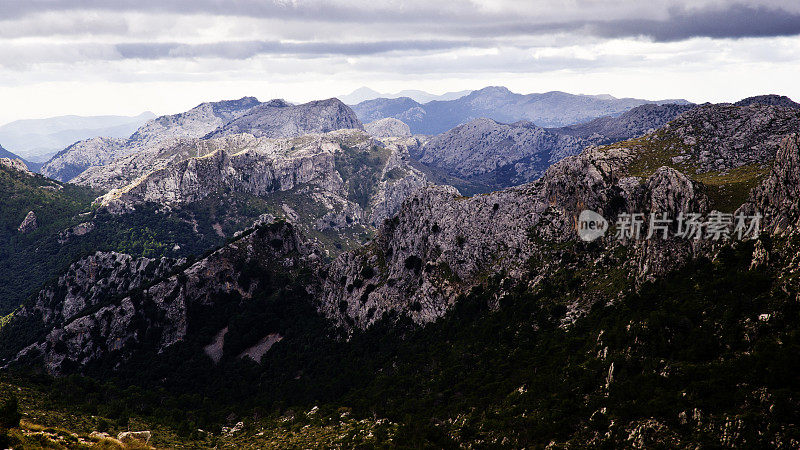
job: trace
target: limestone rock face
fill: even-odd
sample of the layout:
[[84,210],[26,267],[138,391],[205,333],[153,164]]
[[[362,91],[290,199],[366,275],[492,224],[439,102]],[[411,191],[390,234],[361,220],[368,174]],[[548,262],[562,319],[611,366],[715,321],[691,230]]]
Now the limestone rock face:
[[764,230],[778,234],[800,230],[800,136],[795,133],[786,137],[782,142],[769,175],[763,182],[752,191],[748,200],[737,212],[750,215],[757,213],[764,215]]
[[[342,130],[324,134],[309,135],[291,139],[277,139],[257,138],[249,134],[233,135],[198,141],[188,148],[202,156],[170,161],[161,168],[138,178],[125,187],[112,190],[98,200],[109,211],[123,213],[144,202],[154,202],[164,205],[186,204],[225,192],[239,192],[266,198],[281,192],[292,192],[307,198],[305,203],[320,205],[307,219],[318,230],[345,228],[356,223],[372,228],[395,213],[404,199],[427,183],[425,176],[410,165],[408,154],[403,147],[374,141],[362,131]],[[302,218],[287,211],[287,218],[297,223]],[[132,157],[128,162],[133,165],[135,161]]]
[[24,219],[18,227],[18,231],[22,233],[28,233],[34,231],[38,228],[37,219],[35,214],[33,211],[29,211]]
[[324,133],[341,129],[353,129],[364,130],[363,126],[352,110],[338,99],[333,99],[314,101],[300,105],[291,105],[281,100],[275,100],[256,106],[243,115],[210,132],[207,137],[211,138],[243,133],[248,133],[257,137],[280,138],[294,137],[311,133]]
[[147,125],[130,139],[124,152],[117,152],[117,156],[111,160],[89,168],[71,181],[105,191],[126,186],[138,178],[163,168],[171,163],[205,155],[221,147],[231,149],[238,145],[242,151],[253,142],[241,137],[243,133],[260,138],[292,138],[307,134],[320,133],[342,129],[364,129],[348,107],[334,100],[314,102],[295,106],[278,99],[260,104],[254,99],[243,99],[238,101],[204,104],[182,115],[159,118]]
[[64,182],[70,181],[89,167],[103,165],[116,158],[131,152],[126,149],[127,140],[123,139],[98,137],[77,142],[58,153],[41,167],[41,174],[53,179]]
[[560,134],[565,134],[589,140],[593,144],[597,145],[608,144],[638,137],[660,128],[677,117],[681,114],[694,108],[694,104],[646,104],[634,108],[619,116],[606,116],[584,123],[550,130]]
[[426,166],[445,171],[449,175],[484,184],[495,190],[532,181],[541,176],[548,167],[567,156],[578,154],[588,146],[614,143],[641,136],[662,126],[682,113],[692,109],[694,105],[667,104],[663,105],[647,104],[632,109],[619,116],[605,116],[583,124],[548,129],[540,128],[529,122],[518,122],[511,124],[504,124],[485,118],[474,120],[432,138],[411,154]]
[[142,146],[155,147],[161,147],[166,142],[171,142],[178,139],[191,138],[199,138],[246,114],[249,110],[261,104],[255,97],[245,97],[237,100],[203,103],[184,113],[159,117],[144,125],[131,136],[130,140]]
[[24,324],[42,331],[44,337],[21,350],[14,360],[20,362],[40,358],[50,373],[60,374],[91,365],[106,365],[110,368],[117,367],[140,351],[160,351],[186,337],[190,320],[188,309],[211,306],[220,301],[246,302],[258,288],[261,279],[241,276],[242,268],[273,270],[293,270],[319,259],[315,249],[303,240],[290,225],[284,223],[264,226],[250,231],[247,235],[188,267],[181,265],[184,261],[135,259],[121,254],[97,254],[77,263],[52,287],[42,291],[36,301],[15,314],[15,324]]
[[738,106],[748,106],[756,104],[764,105],[779,106],[800,109],[800,104],[793,101],[788,97],[779,95],[770,94],[768,95],[760,95],[746,98],[735,103]]
[[191,139],[186,138],[170,141],[154,147],[140,149],[126,156],[120,156],[102,165],[91,166],[70,181],[73,183],[90,187],[98,190],[105,191],[122,187],[151,172],[162,168],[174,161],[179,161],[191,157],[202,156],[212,148],[202,144],[200,140],[195,138]]
[[39,316],[46,326],[61,326],[73,320],[87,308],[99,305],[111,298],[137,288],[156,278],[166,275],[175,267],[184,261],[166,258],[153,259],[145,258],[134,258],[129,255],[115,252],[98,252],[71,265],[66,273],[62,274],[56,282],[40,291],[34,302],[23,307],[19,313],[20,317],[31,316]]
[[365,125],[365,130],[371,135],[377,138],[392,137],[410,137],[412,134],[410,129],[407,124],[398,119],[392,118],[384,118],[369,123]]
[[[567,157],[551,166],[537,182],[471,198],[460,197],[454,190],[444,187],[428,188],[410,197],[392,220],[385,223],[371,247],[341,255],[331,264],[320,309],[343,326],[366,327],[387,312],[403,313],[422,323],[438,319],[456,298],[492,274],[502,273],[513,280],[534,265],[532,284],[545,279],[559,267],[558,254],[548,247],[576,241],[577,217],[583,209],[594,210],[611,222],[620,213],[665,213],[674,220],[681,211],[706,215],[713,209],[705,186],[674,166],[657,166],[651,171],[640,170],[643,159],[652,158],[654,149],[661,151],[663,142],[675,139],[671,132],[680,126],[682,135],[696,138],[686,149],[688,168],[734,168],[746,164],[768,165],[772,163],[781,133],[790,128],[795,116],[789,109],[765,106],[739,107],[704,107],[705,119],[691,110],[659,132],[632,143],[590,148],[575,156]],[[692,257],[713,251],[714,242],[685,239],[616,240],[611,232],[594,244],[603,249],[603,255],[613,254],[615,248],[625,247],[632,258],[620,264],[628,276],[640,283],[664,275]],[[798,216],[797,141],[795,136],[785,140],[771,175],[756,189],[751,202],[761,210],[780,209],[775,215],[782,218],[780,223],[795,224]],[[703,149],[696,144],[701,141],[722,143],[713,166],[704,166]],[[588,253],[572,263],[578,268],[599,264],[588,258],[607,258]],[[748,128],[763,140],[756,143],[750,135],[736,135],[734,123]],[[686,125],[695,121],[709,123],[716,120],[710,131]],[[714,138],[716,126],[735,136]],[[773,120],[759,118],[772,115]]]

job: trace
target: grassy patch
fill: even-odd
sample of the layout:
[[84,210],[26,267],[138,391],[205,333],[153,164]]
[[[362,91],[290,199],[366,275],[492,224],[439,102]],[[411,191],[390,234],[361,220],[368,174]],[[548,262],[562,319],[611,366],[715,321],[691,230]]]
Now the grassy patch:
[[751,189],[758,185],[768,173],[769,168],[759,164],[754,164],[738,167],[727,171],[699,172],[697,163],[690,156],[677,162],[673,158],[689,154],[689,147],[679,140],[664,133],[660,132],[646,138],[634,139],[610,145],[606,148],[625,147],[635,150],[633,161],[628,165],[628,172],[630,176],[646,178],[654,174],[658,168],[665,166],[673,168],[683,173],[691,179],[706,185],[711,208],[724,212],[732,212],[746,200]]

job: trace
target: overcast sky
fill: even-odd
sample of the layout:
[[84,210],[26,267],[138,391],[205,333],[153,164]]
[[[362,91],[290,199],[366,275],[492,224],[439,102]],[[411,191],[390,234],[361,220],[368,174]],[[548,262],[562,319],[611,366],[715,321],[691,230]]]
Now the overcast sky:
[[384,92],[415,88],[437,93],[502,84],[519,93],[559,91],[647,98],[686,98],[693,101],[731,101],[759,93],[777,93],[800,99],[800,2],[771,0],[731,1],[514,0],[398,1],[279,0],[275,1],[235,0],[0,0],[0,122],[65,114],[137,114],[148,109],[158,114],[183,111],[201,102],[253,95],[262,100],[278,97],[296,102],[345,94],[363,85]]

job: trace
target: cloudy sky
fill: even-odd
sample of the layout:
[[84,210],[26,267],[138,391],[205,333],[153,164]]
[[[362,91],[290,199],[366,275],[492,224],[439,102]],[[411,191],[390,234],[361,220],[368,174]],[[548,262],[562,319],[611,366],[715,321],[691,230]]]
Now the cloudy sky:
[[383,92],[418,88],[436,93],[502,84],[519,93],[559,91],[649,98],[686,98],[693,101],[729,101],[760,93],[777,93],[800,99],[800,2],[792,0],[708,1],[547,0],[537,1],[502,0],[408,1],[350,0],[0,0],[0,122],[65,114],[137,114],[148,109],[159,114],[183,111],[201,102],[252,95],[264,100],[276,97],[299,101],[345,94],[364,85]]

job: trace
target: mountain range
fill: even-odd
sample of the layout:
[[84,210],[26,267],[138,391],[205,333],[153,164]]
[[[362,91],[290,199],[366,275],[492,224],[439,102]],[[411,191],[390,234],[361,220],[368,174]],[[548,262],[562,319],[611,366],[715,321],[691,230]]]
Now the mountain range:
[[[4,272],[0,356],[8,389],[39,409],[25,420],[68,414],[75,419],[75,439],[89,440],[89,432],[153,429],[153,446],[349,447],[390,445],[405,448],[511,447],[589,448],[795,447],[800,402],[797,376],[800,222],[800,107],[788,98],[768,95],[719,104],[666,103],[553,93],[522,96],[491,87],[452,101],[433,101],[383,118],[332,98],[300,105],[251,98],[202,104],[182,114],[155,118],[126,139],[96,139],[72,145],[42,169],[70,183],[27,172],[13,163],[0,165],[0,201],[5,212],[0,229],[0,271]],[[710,217],[761,217],[760,230],[740,237],[686,239],[671,225],[664,236],[638,239],[624,234],[616,218],[634,214],[676,216],[689,212],[708,218],[702,230],[710,233]],[[580,217],[588,209],[611,223],[606,233],[591,242],[579,238]],[[437,133],[421,133],[418,127],[454,123]],[[398,112],[411,99],[395,99]],[[404,119],[435,116],[442,122]],[[656,230],[643,221],[642,234]]]
[[468,90],[460,91],[448,92],[444,94],[438,95],[419,90],[403,90],[392,94],[388,93],[381,93],[366,87],[362,87],[357,89],[349,94],[338,96],[341,101],[349,105],[354,105],[369,100],[380,98],[385,98],[392,99],[404,97],[410,98],[415,101],[421,103],[425,103],[436,100],[440,100],[444,101],[457,99],[472,92]]
[[666,100],[652,101],[629,98],[618,99],[610,96],[575,95],[557,91],[538,94],[516,94],[503,87],[486,87],[454,100],[441,101],[437,100],[422,104],[406,97],[392,99],[382,98],[364,101],[352,107],[360,120],[365,123],[388,117],[396,118],[408,124],[414,134],[439,134],[476,118],[488,118],[504,123],[511,123],[522,120],[528,120],[541,127],[560,127],[588,121],[603,116],[612,116],[619,115],[636,106],[649,103],[660,104],[688,104],[686,100]]
[[[60,152],[48,161],[40,171],[45,175],[61,181],[70,181],[90,167],[102,166],[112,161],[128,156],[147,159],[147,164],[151,164],[152,155],[185,139],[194,139],[248,132],[258,137],[290,137],[313,132],[323,132],[343,128],[364,128],[344,104],[334,99],[309,103],[295,106],[281,100],[273,100],[263,104],[251,96],[238,100],[204,103],[184,113],[160,117],[146,123],[127,139],[95,138],[78,142]],[[158,166],[147,166],[151,169]]]
[[119,138],[127,137],[142,124],[156,116],[150,112],[146,112],[136,116],[62,116],[43,119],[30,119],[16,121],[0,126],[0,141],[12,151],[31,161],[38,163],[43,163],[55,153],[77,141],[100,136]]

